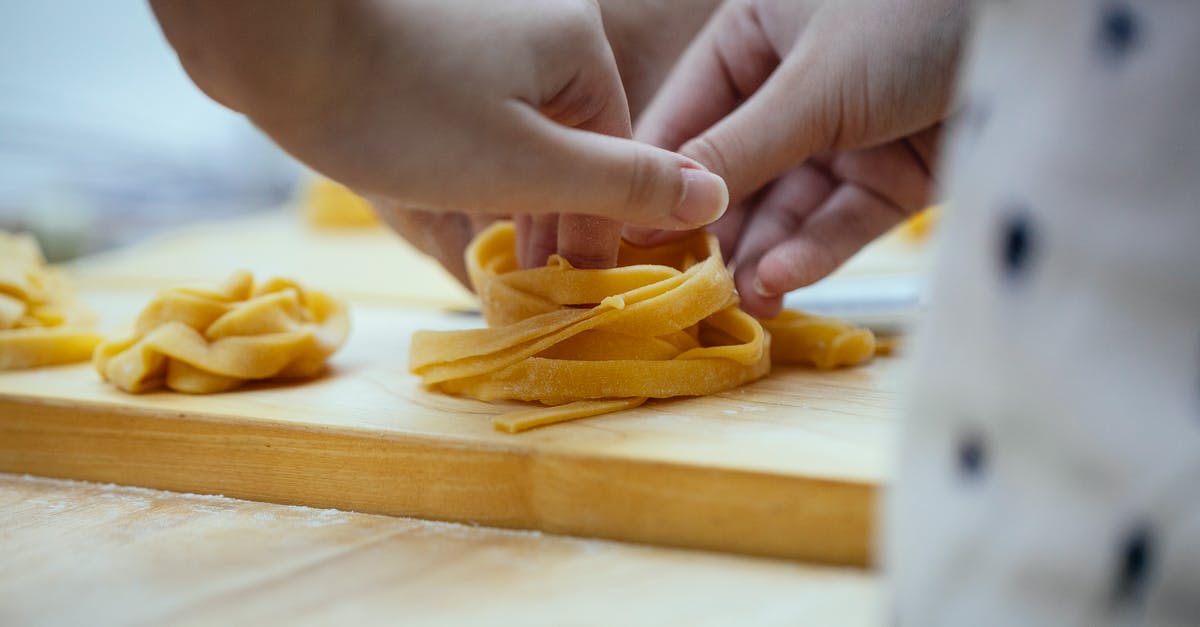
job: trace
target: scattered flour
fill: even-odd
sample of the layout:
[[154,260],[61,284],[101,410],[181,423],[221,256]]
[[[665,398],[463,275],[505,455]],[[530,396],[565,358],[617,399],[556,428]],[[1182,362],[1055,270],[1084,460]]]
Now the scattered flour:
[[[140,510],[152,507],[154,500],[167,498],[184,500],[193,512],[205,514],[236,514],[238,504],[252,502],[216,495],[178,493],[133,486],[126,486],[109,483],[103,484],[80,481],[0,473],[0,479],[8,478],[58,487],[86,487],[100,490],[99,499],[116,500],[136,507]],[[351,514],[336,509],[322,509],[292,505],[272,505],[283,513],[305,519],[300,522],[309,527],[317,527],[347,522]],[[50,503],[42,499],[29,502],[47,505],[49,513],[56,513],[66,508],[67,503]],[[254,519],[261,522],[270,522],[276,519],[275,512],[260,511],[253,514]]]
[[[180,493],[129,486],[0,473],[0,480],[19,480],[51,486],[100,489],[99,498],[137,505],[139,510],[151,508],[156,499],[185,500],[192,511],[208,515],[231,515],[239,513],[238,504],[257,503],[216,495]],[[374,515],[403,523],[408,533],[446,538],[477,539],[483,534],[506,537],[536,539],[544,537],[542,531],[505,529],[481,526],[477,524],[436,521],[404,517]],[[283,520],[305,527],[314,528],[347,523],[355,517],[370,515],[333,509],[324,509],[292,505],[272,505],[272,511],[257,511],[251,514],[253,520],[264,523]],[[608,545],[609,541],[559,536],[559,540],[569,543],[586,552],[597,551]],[[70,505],[66,502],[42,499],[29,502],[45,505],[52,514],[61,511]]]
[[[99,498],[137,504],[139,509],[149,509],[155,499],[184,499],[193,512],[213,515],[237,513],[239,504],[252,502],[222,496],[171,492],[140,487],[40,477],[31,475],[16,475],[0,473],[0,480],[7,479],[18,480],[65,488],[72,487],[83,487],[101,490]],[[333,509],[324,509],[293,505],[272,505],[273,511],[258,511],[252,514],[253,519],[260,522],[274,522],[281,516],[288,518],[296,517],[295,523],[306,527],[313,528],[346,523],[356,516],[368,515]],[[412,529],[429,534],[452,534],[465,536],[485,532],[511,536],[537,538],[542,536],[541,532],[490,528],[471,524],[434,521],[403,517],[387,517],[410,524]],[[43,499],[29,501],[46,507],[52,513],[56,513],[68,507],[68,503]]]

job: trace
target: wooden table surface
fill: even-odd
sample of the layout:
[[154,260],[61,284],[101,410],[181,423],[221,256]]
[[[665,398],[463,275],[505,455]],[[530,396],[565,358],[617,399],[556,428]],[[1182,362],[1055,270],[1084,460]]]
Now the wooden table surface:
[[511,531],[105,485],[0,474],[0,626],[31,625],[398,625],[794,625],[851,626],[876,624],[882,597],[876,575],[864,571]]

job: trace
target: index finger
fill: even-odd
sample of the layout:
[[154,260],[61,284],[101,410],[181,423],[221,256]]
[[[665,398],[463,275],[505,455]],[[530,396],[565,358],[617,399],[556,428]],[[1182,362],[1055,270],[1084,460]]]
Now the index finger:
[[638,121],[634,135],[635,139],[669,150],[676,150],[737,108],[742,101],[760,87],[778,64],[780,60],[764,32],[753,7],[746,2],[730,2],[720,8],[684,53]]

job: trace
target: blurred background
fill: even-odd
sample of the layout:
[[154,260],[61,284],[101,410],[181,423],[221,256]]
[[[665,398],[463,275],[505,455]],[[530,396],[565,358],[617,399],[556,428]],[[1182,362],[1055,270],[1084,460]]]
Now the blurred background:
[[211,101],[191,83],[162,35],[145,0],[0,0],[0,229],[33,231],[53,261],[123,245],[170,227],[195,221],[228,217],[276,207],[288,200],[305,171],[240,116]]

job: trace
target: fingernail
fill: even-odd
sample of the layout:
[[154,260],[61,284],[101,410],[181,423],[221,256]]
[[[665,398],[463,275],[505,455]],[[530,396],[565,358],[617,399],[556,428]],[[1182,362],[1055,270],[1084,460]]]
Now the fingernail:
[[681,172],[683,187],[682,198],[672,213],[673,217],[685,226],[696,227],[711,223],[723,215],[728,205],[728,192],[724,181],[718,176],[706,171],[685,167]]
[[760,278],[756,277],[753,282],[753,289],[757,295],[763,298],[773,298],[777,296],[776,294],[767,290],[763,284]]

